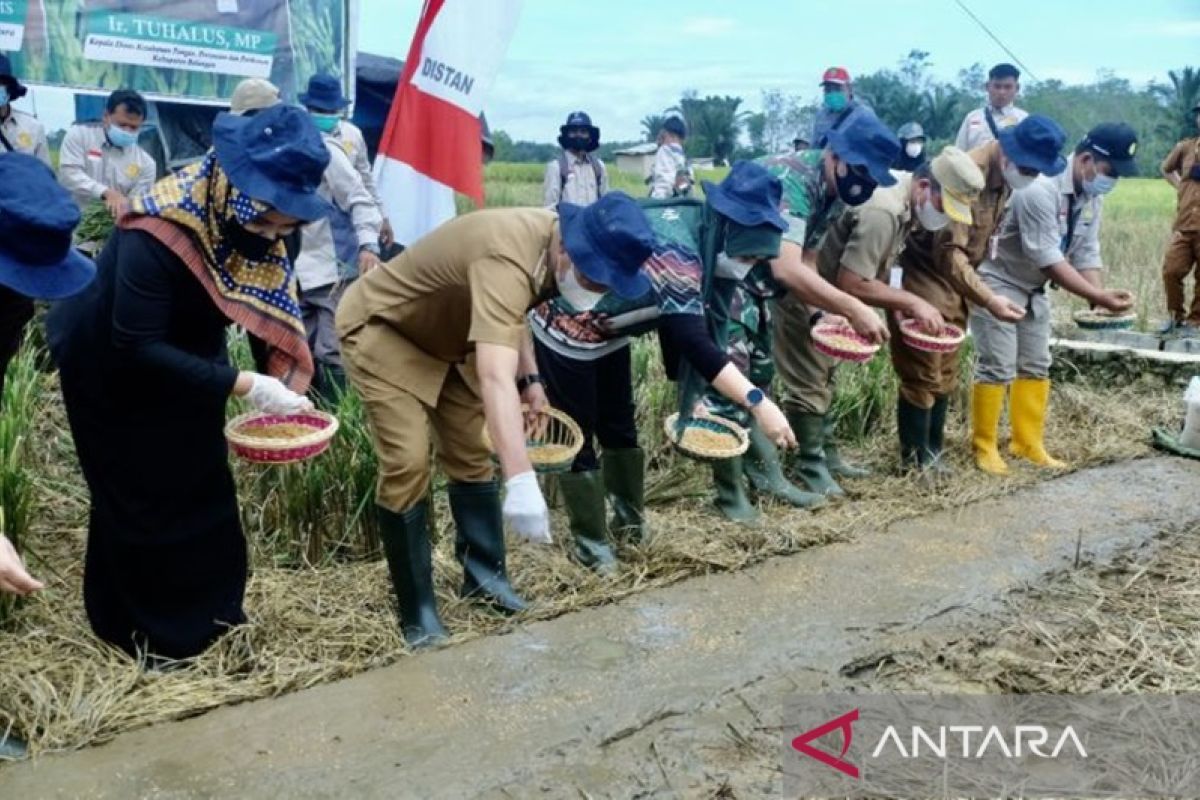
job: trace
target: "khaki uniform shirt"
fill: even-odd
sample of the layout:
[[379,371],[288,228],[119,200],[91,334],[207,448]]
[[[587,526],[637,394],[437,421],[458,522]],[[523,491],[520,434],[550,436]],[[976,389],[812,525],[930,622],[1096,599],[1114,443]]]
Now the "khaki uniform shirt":
[[903,271],[903,289],[930,303],[952,323],[965,324],[964,298],[976,305],[985,305],[993,295],[976,273],[976,268],[986,257],[990,239],[999,225],[1010,191],[1002,173],[997,155],[1000,145],[993,141],[967,153],[985,176],[985,187],[972,205],[973,224],[969,225],[952,221],[942,231],[930,232],[916,226],[909,235],[899,261]]
[[113,188],[128,197],[150,189],[156,180],[156,162],[137,145],[119,149],[108,142],[103,125],[97,123],[74,125],[69,130],[63,140],[60,152],[59,182],[71,192],[73,198],[81,209],[101,198],[106,189]]
[[[43,125],[34,116],[10,107],[9,116],[0,123],[0,132],[10,145],[13,151],[35,156],[49,166],[51,165],[47,139]],[[9,150],[0,145],[0,152],[6,152]]]
[[519,349],[526,334],[525,315],[548,280],[547,254],[558,215],[546,209],[502,208],[477,211],[451,220],[424,237],[395,258],[355,281],[342,298],[335,321],[343,343],[352,343],[354,365],[417,397],[424,404],[434,408],[451,365],[465,365],[464,379],[474,386],[474,370],[466,365],[479,342]]
[[[972,150],[995,139],[987,122],[983,108],[978,108],[968,113],[961,125],[955,141],[955,146],[965,151]],[[990,109],[997,129],[1002,129],[1017,125],[1028,116],[1028,112],[1013,105],[1000,109]]]
[[566,152],[567,174],[563,175],[561,171],[560,159],[556,158],[547,163],[544,174],[543,191],[543,205],[547,208],[554,208],[561,202],[582,206],[596,202],[608,189],[608,175],[603,163],[596,155],[586,154],[582,157],[570,152]]
[[838,268],[845,268],[865,279],[887,281],[890,268],[895,261],[912,225],[910,198],[912,179],[911,173],[892,172],[898,182],[890,187],[876,189],[869,200],[860,206],[847,208],[837,220],[832,223],[821,241],[817,262],[819,274],[827,281],[837,286]]
[[382,201],[374,181],[373,174],[366,143],[361,130],[354,124],[346,120],[342,120],[332,133],[325,135],[338,143],[359,175],[364,187],[382,213]]
[[1191,176],[1192,171],[1200,166],[1200,137],[1180,141],[1162,163],[1161,170],[1167,173],[1177,171],[1182,178],[1177,197],[1177,214],[1174,225],[1176,231],[1200,231],[1200,178]]

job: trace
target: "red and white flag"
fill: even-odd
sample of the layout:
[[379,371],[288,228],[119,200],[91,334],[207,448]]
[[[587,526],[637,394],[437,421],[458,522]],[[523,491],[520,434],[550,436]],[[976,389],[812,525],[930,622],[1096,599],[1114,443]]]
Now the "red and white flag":
[[515,29],[522,0],[426,0],[386,123],[374,169],[375,178],[397,241],[407,246],[455,215],[455,190],[483,204],[480,113]]

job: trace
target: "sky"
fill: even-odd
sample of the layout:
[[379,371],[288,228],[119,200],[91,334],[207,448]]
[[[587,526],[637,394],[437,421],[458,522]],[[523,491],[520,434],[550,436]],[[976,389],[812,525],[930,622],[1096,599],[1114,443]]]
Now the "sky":
[[[640,119],[674,105],[684,90],[742,96],[745,109],[757,110],[763,88],[816,97],[819,75],[828,65],[843,65],[855,75],[893,66],[913,48],[930,52],[935,77],[953,79],[961,67],[1012,60],[953,0],[837,0],[837,14],[818,13],[831,5],[823,0],[621,0],[526,0],[508,55],[485,107],[490,125],[518,139],[552,142],[568,112],[587,110],[607,141],[640,139]],[[1200,63],[1200,0],[1005,0],[998,2],[962,0],[1028,67],[1026,78],[1090,81],[1104,68],[1139,85],[1153,79],[1166,81],[1166,70]],[[422,6],[422,0],[361,0],[358,50],[404,58]],[[50,130],[67,125],[74,112],[68,93],[57,90],[40,90],[16,105],[37,112]]]
[[[515,139],[553,141],[568,113],[579,108],[588,112],[606,140],[640,139],[640,119],[674,105],[685,89],[696,88],[701,94],[740,95],[746,108],[757,110],[763,88],[816,97],[819,76],[827,65],[844,65],[855,75],[893,66],[912,49],[929,51],[936,76],[953,80],[959,69],[978,61],[987,65],[1011,59],[951,0],[819,0],[601,0],[526,0],[508,55],[485,108],[492,130],[502,129]],[[1139,85],[1153,79],[1166,81],[1166,70],[1200,63],[1200,0],[962,0],[1039,79],[1056,78],[1068,82],[1090,82],[1103,67]],[[404,58],[421,8],[421,0],[362,0],[360,50]],[[833,5],[837,13],[819,13]]]

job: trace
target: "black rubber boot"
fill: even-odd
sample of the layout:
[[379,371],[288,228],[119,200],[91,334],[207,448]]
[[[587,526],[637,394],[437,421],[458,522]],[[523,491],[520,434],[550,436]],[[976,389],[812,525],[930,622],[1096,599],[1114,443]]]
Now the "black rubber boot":
[[574,542],[573,551],[576,559],[582,564],[603,575],[613,574],[617,568],[617,559],[606,536],[605,503],[605,492],[601,472],[597,470],[563,473],[557,476],[560,491],[567,511]]
[[827,465],[824,444],[824,415],[811,413],[789,412],[788,419],[797,439],[796,472],[810,491],[828,497],[842,497],[846,494],[830,472]]
[[431,546],[428,525],[428,502],[423,500],[401,514],[377,505],[379,532],[397,601],[402,634],[412,648],[421,648],[437,644],[449,637],[439,617],[433,585]]
[[823,495],[805,491],[791,483],[785,476],[777,449],[756,423],[751,423],[749,430],[749,447],[743,458],[743,471],[750,484],[757,493],[771,497],[800,508],[813,508],[823,505],[826,501]]
[[944,430],[947,412],[948,396],[940,396],[935,399],[935,403],[930,412],[929,440],[929,449],[931,456],[931,460],[928,466],[936,474],[940,476],[947,476],[953,472],[943,455],[944,441]]
[[722,514],[731,521],[756,528],[760,521],[761,514],[746,494],[743,478],[743,461],[741,457],[712,461],[712,469],[716,491],[715,505]]
[[461,591],[461,597],[484,601],[504,613],[513,614],[525,610],[527,605],[510,584],[506,570],[501,501],[499,485],[495,482],[478,483],[451,483],[448,488],[449,505],[456,529],[455,555],[463,568],[464,579]]
[[640,448],[604,449],[601,458],[603,481],[613,513],[610,522],[610,532],[617,541],[640,544],[649,538],[644,512],[645,465],[644,451]]
[[834,436],[835,425],[832,415],[826,414],[823,419],[823,442],[826,464],[830,474],[836,478],[845,478],[856,479],[868,477],[871,473],[869,469],[850,464],[842,460],[839,449]]
[[900,445],[902,467],[907,470],[923,470],[932,460],[932,454],[930,450],[929,439],[931,410],[920,408],[910,403],[902,396],[898,399],[897,410],[897,423]]

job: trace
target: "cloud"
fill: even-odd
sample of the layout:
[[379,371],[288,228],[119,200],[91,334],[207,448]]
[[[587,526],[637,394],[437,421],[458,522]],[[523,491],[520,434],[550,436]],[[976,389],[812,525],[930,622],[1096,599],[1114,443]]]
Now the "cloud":
[[1136,25],[1134,29],[1140,34],[1174,38],[1200,38],[1200,20],[1172,20],[1143,23]]
[[699,16],[701,17],[690,17],[684,20],[681,29],[683,34],[690,36],[711,38],[718,37],[731,33],[737,26],[737,21],[731,18]]

